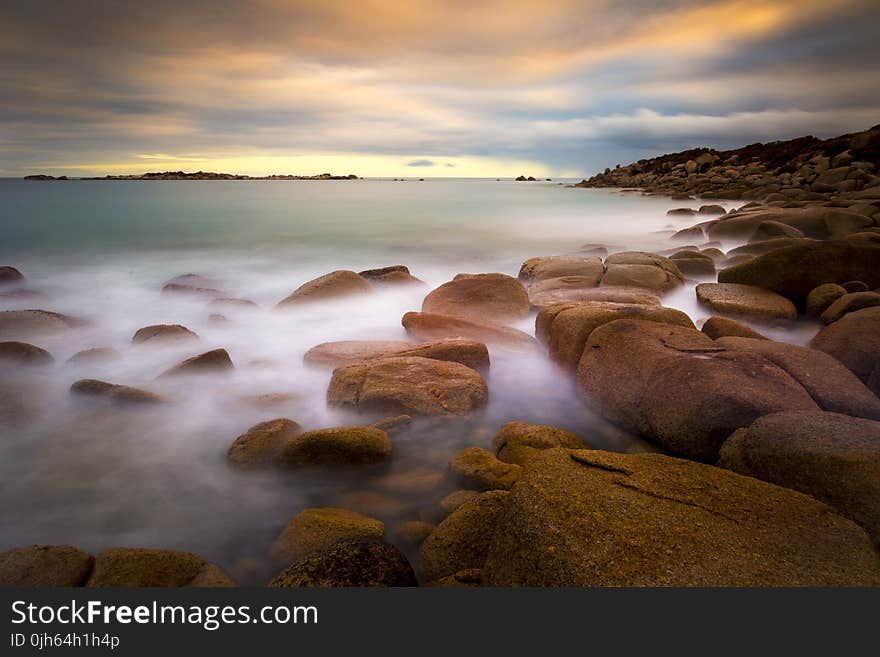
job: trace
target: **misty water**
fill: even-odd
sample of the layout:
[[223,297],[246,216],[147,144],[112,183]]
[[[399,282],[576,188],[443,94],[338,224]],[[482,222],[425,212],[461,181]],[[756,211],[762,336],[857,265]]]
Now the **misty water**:
[[[435,481],[455,451],[470,444],[488,447],[497,428],[512,419],[571,428],[602,450],[638,449],[637,441],[597,418],[577,395],[571,380],[540,354],[493,352],[488,382],[491,400],[485,411],[467,419],[417,422],[394,438],[394,457],[388,466],[285,471],[236,471],[226,463],[226,451],[235,438],[257,422],[288,417],[309,429],[373,421],[326,408],[325,395],[331,371],[305,367],[302,354],[325,341],[356,339],[406,340],[400,320],[405,311],[418,310],[426,292],[461,272],[503,272],[515,276],[523,260],[532,256],[574,253],[596,243],[615,249],[668,250],[670,232],[694,223],[690,218],[668,217],[665,210],[685,203],[612,191],[565,188],[556,181],[430,180],[425,181],[35,182],[0,180],[0,264],[20,268],[40,298],[0,298],[0,310],[40,308],[87,319],[82,327],[29,340],[54,354],[53,367],[0,369],[0,404],[18,404],[20,412],[3,411],[0,432],[0,549],[34,543],[71,544],[94,553],[114,545],[192,550],[221,565],[241,583],[261,584],[281,568],[266,555],[273,539],[292,516],[309,506],[345,506],[385,519],[390,541],[398,521],[423,517],[451,487]],[[305,281],[337,269],[360,270],[403,263],[427,286],[386,287],[369,295],[281,311],[272,307]],[[118,408],[69,395],[70,384],[85,377],[145,388],[172,398],[174,403],[150,409]],[[210,308],[206,297],[159,293],[165,280],[188,272],[210,277],[228,296],[253,300],[260,308]],[[232,374],[155,380],[161,372],[185,358],[220,346],[227,349],[236,367]],[[201,341],[158,347],[131,345],[136,329],[159,323],[183,324],[198,334]],[[114,347],[122,359],[100,364],[66,364],[74,353],[91,347]],[[663,299],[698,320],[709,314],[696,306],[691,285]],[[533,334],[534,315],[516,326]],[[219,311],[227,321],[209,318]]]

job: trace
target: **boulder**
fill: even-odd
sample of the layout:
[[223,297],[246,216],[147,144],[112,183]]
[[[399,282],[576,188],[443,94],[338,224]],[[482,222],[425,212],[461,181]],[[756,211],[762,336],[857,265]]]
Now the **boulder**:
[[845,294],[830,304],[822,314],[820,318],[823,323],[830,324],[840,319],[846,314],[867,308],[880,306],[880,293],[869,291],[864,291]]
[[712,339],[717,339],[721,337],[740,337],[767,340],[767,338],[747,325],[729,318],[718,316],[712,316],[705,320],[701,328],[702,332]]
[[343,270],[337,270],[314,279],[302,285],[287,297],[277,304],[279,308],[296,306],[305,303],[333,300],[372,292],[372,287],[368,281],[353,271]]
[[94,557],[72,546],[60,545],[33,545],[15,548],[0,553],[0,587],[77,587],[85,584],[92,569]]
[[531,304],[539,310],[560,303],[575,303],[591,301],[603,301],[619,303],[660,306],[660,298],[645,289],[624,287],[584,287],[591,282],[583,277],[566,276],[558,278],[546,279],[531,285],[528,291]]
[[846,291],[848,293],[866,292],[870,290],[870,286],[862,281],[848,281],[841,284],[841,285]]
[[868,243],[842,242],[811,242],[798,245],[785,247],[754,257],[750,261],[721,270],[718,275],[719,283],[734,283],[758,286],[778,293],[799,304],[803,303],[811,290],[825,283],[841,283],[857,279],[865,281],[872,288],[880,286],[880,245]]
[[420,550],[420,570],[424,580],[431,582],[468,568],[482,568],[495,530],[497,521],[503,512],[509,492],[497,490],[482,493],[463,503],[439,524],[422,544]]
[[788,226],[809,237],[822,240],[841,239],[852,233],[856,233],[875,224],[870,217],[848,210],[818,206],[812,206],[804,208],[774,208],[764,207],[746,211],[740,211],[712,222],[707,228],[710,239],[724,240],[725,239],[750,240],[762,225],[771,222]]
[[804,233],[796,227],[777,221],[771,220],[766,220],[759,223],[753,234],[749,237],[749,242],[758,242],[772,239],[783,238],[800,238],[805,237]]
[[163,285],[162,289],[162,293],[190,294],[190,295],[214,297],[223,296],[224,292],[217,288],[218,283],[212,279],[196,274],[186,274],[172,278]]
[[708,204],[706,205],[702,205],[698,210],[698,215],[722,215],[726,214],[727,210],[723,206],[715,204]]
[[506,462],[524,466],[526,462],[544,450],[555,448],[584,449],[591,447],[574,433],[554,426],[529,424],[521,422],[507,422],[493,438],[492,445],[498,458]]
[[227,587],[235,586],[234,581],[216,565],[193,553],[178,551],[135,548],[111,548],[100,553],[96,556],[93,569],[86,585],[92,587]]
[[496,528],[483,565],[482,582],[484,586],[874,586],[880,582],[880,562],[865,531],[824,504],[803,494],[711,466],[655,454],[628,455],[597,451],[546,450],[527,467],[522,478],[507,496],[507,504],[494,523]]
[[310,554],[328,549],[336,542],[343,539],[369,539],[384,540],[385,532],[384,524],[380,521],[346,509],[332,508],[310,508],[304,510],[293,518],[282,531],[271,547],[270,554],[274,560],[289,564],[300,561]]
[[54,359],[48,351],[29,343],[13,341],[0,342],[0,366],[39,366],[48,365],[54,363]]
[[413,356],[459,363],[475,369],[487,369],[489,365],[489,353],[484,343],[463,339],[451,339],[425,343],[382,341],[344,341],[324,343],[310,349],[304,356],[306,364],[333,368],[377,358],[400,356]]
[[821,351],[786,343],[740,337],[723,337],[716,340],[717,344],[734,351],[742,351],[763,356],[784,370],[806,389],[816,403],[824,410],[873,419],[880,419],[880,400],[850,371],[837,360]]
[[141,328],[136,331],[131,340],[133,344],[145,344],[149,343],[153,344],[194,340],[198,340],[198,334],[181,325],[164,325],[153,325]]
[[129,404],[146,405],[164,403],[169,400],[155,393],[141,389],[124,385],[115,384],[93,379],[81,379],[72,384],[70,390],[72,394],[100,398],[119,403]]
[[711,257],[700,252],[692,251],[680,251],[669,257],[674,261],[683,275],[697,277],[711,277],[714,279],[716,271],[714,261]]
[[192,357],[185,360],[163,373],[161,377],[211,373],[220,373],[229,371],[235,368],[226,349],[216,349]]
[[0,338],[7,339],[19,339],[41,334],[58,333],[82,325],[83,321],[62,314],[43,310],[31,310],[14,310],[0,311]]
[[377,285],[396,284],[415,284],[422,285],[425,283],[412,275],[407,267],[402,265],[398,265],[381,268],[361,271],[358,275],[370,282]]
[[606,273],[601,282],[601,286],[620,286],[641,288],[661,293],[664,293],[684,282],[680,271],[677,276],[658,266],[646,264],[608,264]]
[[481,491],[510,489],[519,477],[522,469],[519,465],[504,462],[495,457],[492,453],[479,447],[469,447],[460,451],[453,456],[449,463],[450,475],[455,482],[469,489],[475,489]]
[[448,515],[454,511],[466,502],[481,494],[477,491],[465,489],[461,489],[452,492],[447,495],[440,501],[439,506],[441,517]]
[[548,339],[549,356],[554,361],[573,370],[577,368],[589,336],[598,327],[615,320],[629,318],[664,323],[693,328],[693,323],[685,313],[671,308],[635,305],[629,305],[597,302],[582,304],[564,309],[555,316],[549,326]]
[[834,301],[847,294],[847,290],[838,284],[832,283],[826,283],[818,286],[810,291],[806,299],[806,310],[807,314],[818,318]]
[[578,369],[578,383],[591,401],[611,420],[625,428],[645,436],[669,450],[698,460],[715,461],[720,444],[734,431],[763,415],[784,410],[818,410],[817,406],[807,391],[786,372],[765,357],[757,354],[726,349],[696,329],[642,320],[618,320],[599,327],[590,336]]
[[530,308],[527,292],[520,282],[509,276],[497,273],[489,274],[460,274],[452,281],[445,283],[429,293],[425,298],[421,308],[422,312],[460,317],[480,321],[506,322],[518,320],[528,316]]
[[300,424],[285,418],[279,418],[259,423],[253,426],[235,440],[227,452],[227,460],[234,465],[244,467],[263,466],[274,463],[287,442],[301,431]]
[[407,312],[402,319],[402,323],[408,334],[415,338],[423,340],[444,340],[459,338],[481,342],[490,346],[516,350],[530,350],[536,347],[535,339],[523,332],[510,327],[440,314],[419,312]]
[[312,554],[286,569],[269,582],[269,587],[312,588],[363,587],[403,587],[416,586],[415,574],[405,556],[395,547],[381,540],[343,539],[323,550]]
[[89,364],[106,363],[122,359],[121,354],[115,349],[107,347],[98,347],[96,348],[91,348],[79,351],[70,358],[66,363],[73,364]]
[[476,371],[461,364],[416,357],[396,357],[373,360],[336,369],[333,373],[327,394],[328,405],[373,413],[401,413],[411,415],[465,415],[486,405],[488,398],[488,389],[483,379]]
[[698,302],[718,312],[749,318],[755,321],[766,322],[797,319],[797,310],[793,303],[783,296],[769,290],[750,285],[726,283],[701,283],[696,286],[695,290]]
[[0,285],[5,285],[22,283],[25,279],[24,275],[17,269],[11,266],[0,266]]
[[880,455],[880,423],[829,412],[784,412],[761,417],[748,427],[739,429],[725,442],[720,451],[718,465],[744,475],[803,492],[833,507],[842,515],[860,524],[876,544],[880,545]]
[[386,432],[371,426],[348,426],[315,430],[296,434],[287,439],[277,457],[277,461],[284,466],[291,467],[319,465],[371,464],[389,460],[392,452],[392,444]]
[[875,395],[880,395],[880,308],[874,307],[852,312],[822,329],[810,342],[810,346],[831,355],[857,375]]
[[604,266],[601,258],[594,257],[562,256],[533,257],[523,263],[518,274],[518,280],[527,286],[540,281],[564,277],[578,277],[584,283],[582,287],[595,287],[601,279],[604,272]]

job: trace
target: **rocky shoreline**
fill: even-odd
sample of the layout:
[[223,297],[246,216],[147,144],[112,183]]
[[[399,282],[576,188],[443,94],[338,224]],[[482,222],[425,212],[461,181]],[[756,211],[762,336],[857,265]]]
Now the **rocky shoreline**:
[[[381,485],[297,512],[264,551],[273,570],[268,586],[880,586],[880,178],[876,174],[879,127],[869,131],[824,142],[808,138],[725,153],[689,151],[605,172],[581,186],[639,187],[649,193],[690,197],[755,199],[728,212],[716,204],[672,210],[696,223],[670,235],[668,249],[650,253],[593,245],[576,253],[529,258],[516,273],[463,273],[424,294],[421,306],[400,318],[410,341],[329,341],[308,350],[304,365],[332,371],[325,402],[357,420],[344,426],[305,428],[293,418],[271,416],[228,441],[227,464],[245,477],[265,472],[386,472],[404,442],[428,439],[432,432],[463,432],[470,444],[450,456],[446,470],[414,469],[380,476]],[[0,584],[25,586],[227,586],[234,581],[218,566],[192,553],[110,547],[94,556],[71,546],[31,546],[0,553]],[[492,393],[487,374],[501,354],[537,354],[559,365],[559,386],[575,386],[584,403],[630,441],[624,453],[595,449],[590,427],[581,432],[509,419],[500,426],[473,428]],[[161,394],[164,381],[224,376],[239,366],[224,349],[200,350],[198,335],[182,325],[145,326],[132,336],[133,348],[190,343],[192,356],[158,375],[155,392],[88,378],[75,382],[70,391],[87,403],[105,404],[119,412],[175,402]],[[398,286],[424,286],[403,264],[360,272],[336,270],[305,283],[277,303],[276,312],[294,313],[315,303],[345,312],[345,302],[383,294]],[[0,361],[5,369],[55,366],[52,355],[31,342],[42,333],[76,330],[77,319],[42,310],[0,311]],[[253,302],[229,297],[217,282],[189,273],[166,282],[161,293],[204,299],[214,309]],[[702,323],[663,301],[689,288],[710,317]],[[813,333],[806,347],[766,337],[796,327]],[[5,266],[0,278],[10,290],[26,285],[22,273]],[[425,499],[417,512],[398,510],[406,499]],[[534,335],[513,326],[534,316]],[[77,358],[114,358],[112,352],[97,351]],[[736,169],[721,182],[717,168]]]

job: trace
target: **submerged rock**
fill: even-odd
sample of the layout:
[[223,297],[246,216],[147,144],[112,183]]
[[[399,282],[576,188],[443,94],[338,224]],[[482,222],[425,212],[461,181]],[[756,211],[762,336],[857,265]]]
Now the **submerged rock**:
[[124,385],[115,384],[93,379],[81,379],[72,384],[70,390],[72,394],[101,398],[120,403],[146,405],[164,403],[168,401],[165,397],[149,391]]
[[234,369],[234,365],[228,353],[225,349],[216,349],[192,357],[185,360],[161,374],[160,377],[174,376],[196,374],[225,372]]
[[378,463],[390,459],[392,451],[392,444],[386,432],[371,426],[348,426],[315,430],[296,434],[286,440],[277,457],[278,463],[284,466],[367,464]]
[[784,412],[761,417],[748,427],[737,430],[721,447],[718,465],[744,475],[803,492],[834,507],[840,514],[853,520],[864,527],[875,543],[880,544],[880,423],[827,412]]
[[48,365],[54,363],[54,359],[48,351],[29,343],[13,341],[0,342],[0,366],[39,366]]
[[279,574],[269,583],[269,587],[289,587],[293,588],[308,587],[326,588],[337,587],[403,587],[416,586],[415,575],[405,556],[394,546],[379,540],[343,539],[321,551],[310,555]]
[[86,585],[90,587],[224,587],[235,586],[233,580],[217,566],[192,553],[178,551],[135,548],[112,548],[99,553],[95,559],[94,567]]
[[464,415],[486,405],[488,398],[488,389],[482,377],[474,370],[461,364],[416,357],[395,357],[373,360],[336,369],[333,373],[327,394],[328,405],[375,413],[400,413],[412,415]]
[[296,306],[305,303],[333,300],[372,292],[372,287],[365,279],[353,271],[343,270],[337,270],[307,282],[277,304],[279,308]]
[[247,467],[268,465],[275,462],[281,451],[289,439],[301,432],[300,424],[285,418],[278,418],[273,420],[259,423],[253,426],[235,440],[227,452],[228,461],[237,466]]
[[171,325],[164,324],[147,326],[137,330],[131,340],[133,344],[160,343],[174,342],[192,340],[199,340],[198,335],[184,326],[175,324]]
[[529,316],[530,306],[526,290],[520,282],[509,276],[497,273],[488,274],[458,274],[453,281],[445,283],[428,294],[422,304],[421,312],[461,317],[481,321],[487,320],[501,322],[513,321]]
[[470,447],[462,450],[454,455],[448,464],[451,476],[457,483],[467,488],[483,491],[494,490],[509,490],[520,476],[522,468],[518,465],[505,462],[498,459],[490,452],[479,447]]
[[702,283],[696,286],[696,295],[699,302],[718,312],[747,317],[757,321],[770,322],[777,320],[791,320],[797,318],[797,310],[793,303],[783,296],[762,288],[749,285],[726,283]]
[[332,508],[309,508],[301,512],[290,521],[273,544],[270,552],[273,559],[290,564],[298,562],[312,553],[328,549],[335,542],[344,539],[372,539],[383,540],[385,535],[384,523],[380,521],[346,509]]
[[34,545],[15,548],[0,553],[0,587],[76,587],[83,586],[89,577],[95,560],[92,556],[72,546],[60,545]]
[[808,496],[718,468],[656,454],[623,455],[608,452],[547,450],[528,465],[521,479],[508,495],[505,507],[498,517],[483,567],[483,586],[868,586],[880,584],[880,562],[866,533],[856,524]]
[[428,340],[442,340],[459,338],[477,341],[491,346],[519,350],[530,350],[536,347],[535,339],[523,332],[510,327],[441,314],[420,312],[407,312],[402,319],[402,324],[409,334],[417,339]]

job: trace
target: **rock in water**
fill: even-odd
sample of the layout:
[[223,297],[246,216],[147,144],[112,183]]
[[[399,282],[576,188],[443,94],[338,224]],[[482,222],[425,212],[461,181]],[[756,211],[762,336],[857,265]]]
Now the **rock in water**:
[[864,527],[875,543],[880,544],[880,423],[827,412],[788,412],[764,416],[748,427],[737,430],[722,446],[718,465],[744,475],[803,492],[834,507],[840,514],[853,520]]
[[173,342],[191,340],[198,340],[198,334],[181,325],[166,325],[153,325],[141,328],[136,331],[131,340],[133,344],[160,343]]
[[415,356],[460,363],[474,369],[484,369],[489,367],[489,354],[485,344],[473,340],[457,339],[450,339],[434,342],[420,343],[389,341],[344,341],[323,343],[309,350],[304,357],[304,361],[311,365],[337,367],[377,358],[400,356]]
[[375,285],[407,284],[424,285],[423,281],[411,275],[407,266],[400,265],[362,271],[357,274]]
[[453,479],[463,487],[482,491],[495,490],[509,490],[519,477],[522,469],[519,465],[511,464],[500,460],[487,450],[477,447],[471,447],[460,451],[453,456],[449,464],[450,473]]
[[278,308],[291,307],[299,304],[332,300],[372,292],[372,287],[365,279],[353,271],[343,270],[337,270],[307,282],[298,288],[287,297],[277,304]]
[[556,256],[530,258],[523,263],[518,274],[518,280],[527,285],[546,280],[563,277],[577,277],[582,280],[584,288],[597,286],[604,272],[604,266],[602,260],[597,257]]
[[294,421],[284,418],[280,418],[253,425],[248,431],[237,438],[230,447],[227,453],[228,461],[234,465],[243,467],[264,466],[275,462],[282,449],[289,439],[301,432],[301,426]]
[[310,508],[303,511],[292,519],[277,538],[271,549],[272,559],[290,564],[300,561],[312,553],[325,550],[338,540],[347,539],[370,539],[383,540],[385,533],[384,524],[380,521],[346,509],[330,508]]
[[327,395],[329,406],[347,408],[372,413],[420,415],[464,415],[486,405],[488,398],[488,389],[482,378],[475,370],[459,364],[416,357],[396,357],[368,361],[339,368],[333,372]]
[[861,310],[847,314],[837,321],[823,328],[810,342],[811,347],[829,354],[841,362],[861,379],[875,395],[880,396],[880,308],[875,307]]
[[99,553],[95,559],[94,568],[86,585],[90,587],[227,587],[236,585],[219,567],[190,552],[136,548],[112,548]]
[[225,372],[234,369],[234,365],[225,349],[217,349],[189,358],[163,373],[160,377],[196,374]]
[[78,352],[68,359],[67,363],[72,364],[80,364],[105,363],[120,360],[122,356],[117,350],[109,347],[97,347],[95,348],[85,349]]
[[76,381],[69,390],[74,394],[101,398],[120,403],[146,405],[165,403],[167,399],[155,393],[137,388],[91,379],[84,379]]
[[729,318],[717,316],[712,316],[705,320],[700,330],[710,338],[715,339],[722,337],[742,337],[767,340],[767,338],[750,327],[740,322]]
[[374,427],[364,426],[351,426],[315,430],[294,435],[286,441],[277,457],[278,464],[289,467],[317,465],[371,464],[389,460],[392,452],[392,444],[386,432]]
[[615,422],[647,437],[671,451],[700,460],[715,461],[720,444],[736,429],[748,425],[760,416],[785,410],[819,410],[806,390],[785,371],[763,356],[726,349],[695,329],[639,320],[618,320],[595,329],[590,336],[578,369],[578,380],[582,389],[604,414]]
[[26,279],[17,268],[9,266],[0,266],[0,285],[18,284],[22,282]]
[[4,342],[0,342],[0,366],[19,366],[23,365],[32,366],[48,365],[53,363],[54,359],[48,351],[28,343],[13,341],[8,341]]
[[503,426],[494,437],[492,444],[498,458],[505,462],[523,465],[532,457],[544,450],[554,448],[586,449],[590,446],[574,433],[554,426],[528,424],[521,422],[509,422]]
[[33,546],[14,548],[0,553],[0,587],[77,587],[85,584],[92,569],[94,557],[72,546],[42,545]]
[[445,283],[431,292],[425,297],[421,309],[423,313],[433,313],[465,318],[481,321],[506,322],[518,320],[528,316],[530,309],[528,294],[520,282],[509,276],[497,273],[488,274],[458,274],[453,281]]
[[596,451],[547,450],[529,464],[520,480],[511,491],[496,526],[483,568],[483,586],[876,586],[880,581],[880,562],[864,530],[829,507],[805,495],[711,466],[654,454],[627,455]]
[[35,335],[61,332],[84,324],[81,320],[58,313],[42,310],[9,310],[0,312],[0,338],[13,339],[20,339]]
[[416,586],[415,575],[405,556],[394,546],[379,540],[345,539],[336,542],[327,549],[314,553],[288,568],[277,576],[269,583],[269,587],[314,587],[321,588],[344,587],[403,587]]
[[718,312],[740,316],[747,317],[756,321],[771,322],[777,320],[794,320],[797,316],[797,310],[793,303],[786,298],[769,290],[749,285],[722,283],[702,283],[696,286],[696,295],[699,302]]
[[418,312],[407,312],[402,319],[402,324],[410,335],[421,340],[442,340],[458,338],[473,340],[492,346],[515,350],[532,350],[537,346],[533,337],[519,330],[505,326],[441,314]]

